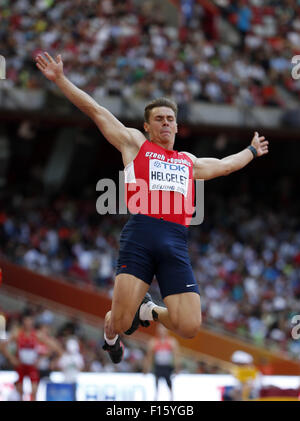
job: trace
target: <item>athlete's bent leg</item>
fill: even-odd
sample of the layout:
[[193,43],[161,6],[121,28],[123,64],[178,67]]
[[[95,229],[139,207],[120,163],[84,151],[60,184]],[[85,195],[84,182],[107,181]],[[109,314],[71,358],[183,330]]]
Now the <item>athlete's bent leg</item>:
[[104,333],[105,341],[103,349],[109,352],[110,357],[114,363],[119,363],[123,355],[123,345],[120,341],[119,334],[127,332],[130,327],[140,305],[139,315],[140,320],[155,320],[160,322],[166,327],[184,338],[193,338],[199,331],[201,323],[201,317],[200,296],[193,292],[176,294],[167,296],[164,300],[167,308],[156,306],[152,301],[141,305],[141,303],[149,288],[149,284],[134,276],[129,274],[120,274],[116,277],[112,303],[112,307],[105,317]]
[[199,294],[193,292],[183,293],[166,296],[164,300],[167,308],[156,306],[153,310],[154,314],[157,315],[156,320],[161,323],[167,328],[178,334],[181,337],[189,339],[195,337],[199,331],[201,326],[201,306]]
[[105,334],[108,339],[113,339],[117,335],[126,331],[130,328],[131,325],[138,308],[149,288],[149,284],[130,274],[120,274],[116,277],[113,295],[111,312],[110,310],[106,315],[105,320]]

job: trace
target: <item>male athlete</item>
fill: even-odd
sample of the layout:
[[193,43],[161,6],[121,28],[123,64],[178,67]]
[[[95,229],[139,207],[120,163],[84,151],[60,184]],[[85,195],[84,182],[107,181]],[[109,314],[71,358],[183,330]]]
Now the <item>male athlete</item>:
[[[76,106],[94,121],[106,139],[121,152],[125,170],[125,181],[127,189],[127,205],[130,211],[135,208],[134,186],[139,185],[141,191],[139,214],[132,215],[122,231],[120,241],[120,251],[111,309],[105,316],[105,347],[114,363],[119,363],[123,355],[123,345],[119,338],[121,333],[132,334],[140,325],[147,326],[153,319],[184,338],[193,338],[199,331],[201,323],[201,313],[199,289],[193,273],[188,254],[187,241],[187,229],[193,213],[186,204],[194,198],[194,186],[192,180],[199,179],[207,180],[226,175],[245,167],[253,158],[268,153],[268,142],[256,132],[250,146],[238,153],[219,160],[214,158],[197,158],[190,153],[173,150],[177,128],[177,105],[164,97],[154,101],[146,106],[144,129],[148,135],[148,139],[137,129],[125,127],[119,120],[87,94],[79,89],[66,78],[63,71],[63,63],[60,54],[55,60],[46,52],[36,57],[36,65],[47,78],[55,83],[65,96]],[[147,292],[155,274],[166,308],[155,305]]]
[[156,383],[155,401],[158,397],[158,383],[160,378],[164,378],[170,391],[171,401],[174,398],[173,393],[172,381],[171,377],[174,372],[178,374],[179,368],[179,346],[177,340],[169,334],[169,332],[162,324],[158,324],[156,330],[156,337],[150,340],[144,362],[144,372],[148,373],[152,367]]
[[[6,342],[3,351],[3,353],[15,368],[15,369],[18,374],[18,379],[16,384],[16,388],[22,400],[23,394],[23,380],[26,376],[30,378],[32,390],[32,400],[35,401],[39,381],[40,379],[37,364],[39,356],[38,353],[39,344],[42,343],[54,352],[57,352],[60,356],[63,352],[63,350],[59,343],[56,339],[45,335],[42,331],[37,331],[34,327],[34,319],[33,315],[30,311],[26,311],[23,315],[22,320],[22,324],[20,328],[12,332],[9,338]],[[11,342],[15,342],[16,346],[17,354],[15,355],[10,351],[8,346]]]

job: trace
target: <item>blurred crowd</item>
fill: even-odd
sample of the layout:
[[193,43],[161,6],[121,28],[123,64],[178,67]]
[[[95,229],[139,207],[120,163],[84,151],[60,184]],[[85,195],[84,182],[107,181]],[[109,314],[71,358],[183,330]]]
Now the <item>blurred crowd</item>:
[[191,253],[193,265],[202,295],[201,301],[204,321],[214,328],[220,328],[233,333],[244,339],[249,339],[258,346],[263,346],[299,359],[300,341],[292,337],[291,332],[294,325],[292,321],[294,315],[299,314],[300,306],[300,244],[299,205],[287,207],[280,201],[272,206],[267,205],[256,198],[256,203],[252,203],[251,197],[246,193],[240,197],[223,199],[217,197],[209,199],[211,205],[207,221],[200,230],[192,230]]
[[[56,338],[64,349],[65,353],[59,356],[50,350],[42,342],[38,349],[39,357],[37,366],[40,371],[41,377],[48,377],[52,371],[63,371],[68,381],[74,381],[74,379],[70,379],[72,366],[76,365],[76,372],[84,371],[89,372],[137,372],[142,371],[142,367],[144,352],[136,346],[134,347],[126,342],[126,352],[124,360],[118,366],[112,365],[106,354],[102,349],[101,334],[101,330],[99,328],[99,337],[92,339],[86,335],[82,323],[77,319],[68,319],[63,323],[57,319],[56,314],[52,311],[42,306],[37,306],[32,303],[27,305],[23,312],[6,312],[8,337],[15,331],[21,328],[23,315],[30,313],[34,321],[34,326],[37,331],[42,330],[44,334]],[[11,365],[8,360],[2,355],[0,357],[0,365],[1,369],[12,369]],[[76,355],[78,363],[75,365],[73,360],[69,368],[66,362],[66,355]],[[9,344],[9,351],[14,353],[15,347],[15,343]]]
[[240,35],[240,47],[243,53],[244,61],[250,71],[249,64],[253,63],[253,69],[251,73],[254,75],[254,79],[263,81],[263,86],[261,91],[264,102],[269,105],[284,105],[280,100],[276,87],[281,87],[292,93],[295,97],[299,99],[299,82],[291,77],[291,63],[292,57],[299,54],[300,28],[300,4],[299,0],[289,0],[283,3],[278,0],[239,0],[235,1],[221,0],[215,0],[221,11],[221,15],[237,29]]
[[[228,196],[213,194],[206,197],[204,224],[190,228],[190,253],[192,264],[200,289],[204,324],[209,325],[214,329],[221,329],[255,343],[298,358],[300,349],[300,342],[291,337],[293,315],[300,314],[300,247],[299,204],[292,202],[293,179],[283,178],[276,184],[278,191],[274,197],[269,190],[270,204],[256,195],[256,202],[252,201],[248,188],[238,196]],[[14,196],[14,200],[0,214],[0,248],[4,256],[18,264],[43,274],[67,279],[71,282],[84,284],[86,288],[99,288],[107,294],[112,295],[120,232],[129,215],[98,215],[93,200],[77,200],[59,196],[54,201],[44,198],[25,198]],[[160,304],[158,286],[154,278],[150,291]]]
[[[7,339],[23,327],[24,317],[32,316],[36,333],[42,332],[43,336],[54,338],[59,344],[64,353],[59,354],[51,349],[41,341],[37,347],[38,355],[37,366],[41,379],[48,379],[52,371],[62,371],[66,382],[75,382],[79,372],[106,373],[116,372],[131,373],[144,372],[144,365],[146,350],[146,345],[139,345],[128,337],[123,339],[125,346],[124,357],[121,363],[117,365],[113,364],[102,348],[103,342],[103,332],[100,327],[97,336],[91,335],[91,331],[86,329],[87,324],[85,324],[77,318],[64,317],[64,321],[55,312],[41,305],[28,302],[22,311],[3,311],[0,304],[0,314],[6,315],[7,325]],[[215,374],[223,372],[221,368],[214,364],[180,356],[180,373],[192,373]],[[14,368],[4,354],[0,352],[0,370],[13,370]],[[17,350],[17,344],[13,341],[8,344],[8,351],[15,356]]]
[[[165,16],[157,10],[157,2],[146,0],[137,4],[132,0],[62,0],[58,2],[51,0],[15,0],[0,0],[0,51],[7,59],[7,79],[12,86],[30,89],[45,88],[53,89],[53,85],[47,83],[34,64],[34,57],[44,50],[55,56],[61,53],[66,74],[76,85],[92,94],[109,95],[125,98],[137,97],[146,100],[162,96],[172,96],[182,107],[192,100],[244,106],[266,105],[271,106],[285,106],[285,101],[278,91],[280,87],[299,99],[300,83],[291,77],[291,58],[299,52],[300,30],[300,0],[288,0],[283,6],[281,1],[243,0],[215,0],[215,10],[202,6],[194,0],[182,0],[177,27],[171,25]],[[219,25],[220,18],[228,23],[236,37],[227,36],[228,26]]]

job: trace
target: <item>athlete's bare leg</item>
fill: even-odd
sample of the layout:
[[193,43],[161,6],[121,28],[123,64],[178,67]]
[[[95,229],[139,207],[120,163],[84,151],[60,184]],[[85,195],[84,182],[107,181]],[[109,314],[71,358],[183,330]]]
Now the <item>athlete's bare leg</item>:
[[154,401],[157,401],[158,399],[158,389],[159,379],[157,376],[155,379],[155,392]]
[[32,401],[36,401],[36,397],[38,386],[38,382],[31,382],[32,390],[31,397],[32,395]]
[[116,335],[124,332],[129,329],[131,325],[138,308],[149,288],[148,284],[132,275],[126,274],[120,274],[116,276],[111,309],[106,315],[104,328],[107,339],[113,339]]
[[[119,274],[116,278],[112,303],[112,309],[106,314],[104,330],[107,338],[112,340],[118,334],[125,332],[131,325],[136,312],[141,302],[149,288],[148,284],[132,275],[126,274]],[[164,300],[167,307],[155,306],[154,310],[157,315],[157,321],[161,323],[167,328],[185,338],[192,338],[198,333],[201,325],[201,312],[200,297],[197,293],[191,292],[178,294],[167,296]]]
[[15,384],[16,389],[19,394],[21,402],[22,400],[23,402],[23,382],[21,383],[19,382]]
[[176,294],[165,297],[164,301],[167,307],[167,308],[157,306],[154,309],[158,316],[157,320],[167,328],[178,334],[180,336],[184,338],[192,338],[196,336],[200,329],[202,320],[201,315],[201,306],[199,293],[191,292]]

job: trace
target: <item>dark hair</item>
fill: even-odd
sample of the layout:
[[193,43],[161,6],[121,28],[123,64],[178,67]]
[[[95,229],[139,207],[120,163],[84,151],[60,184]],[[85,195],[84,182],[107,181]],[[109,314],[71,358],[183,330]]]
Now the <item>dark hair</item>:
[[153,108],[160,107],[166,107],[170,108],[174,111],[175,115],[176,118],[178,109],[177,104],[173,101],[167,98],[163,97],[154,100],[147,104],[144,111],[144,118],[145,122],[149,122],[150,113]]
[[32,309],[26,308],[23,312],[21,316],[22,320],[25,318],[30,317],[30,318],[34,318],[34,313]]

